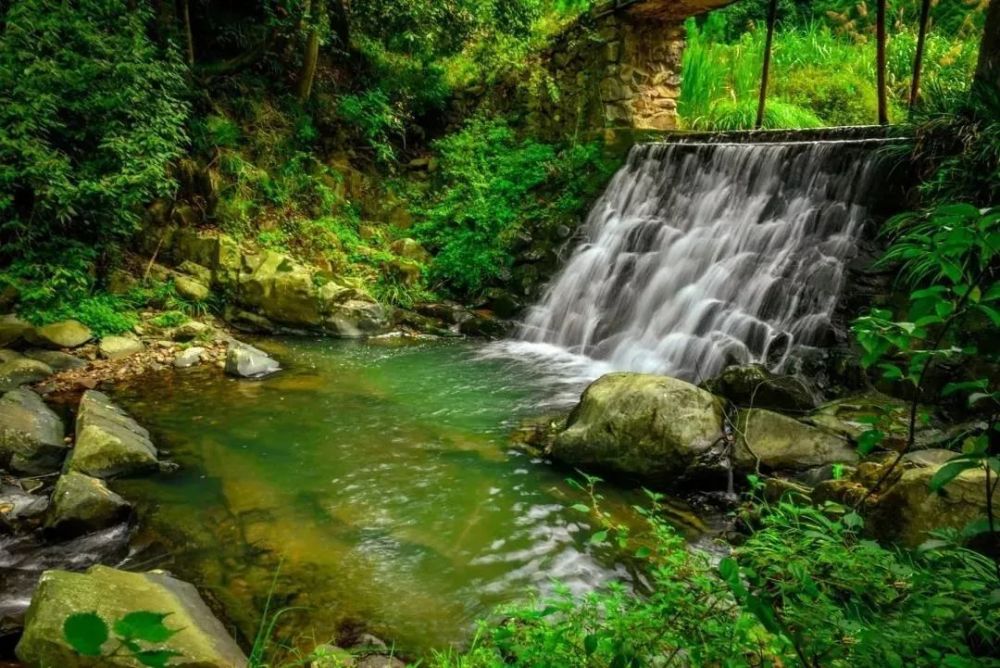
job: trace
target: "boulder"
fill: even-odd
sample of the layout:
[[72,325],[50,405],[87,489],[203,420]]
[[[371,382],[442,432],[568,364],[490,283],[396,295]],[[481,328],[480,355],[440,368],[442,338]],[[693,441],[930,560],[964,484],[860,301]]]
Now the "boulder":
[[804,413],[812,410],[816,405],[815,397],[800,379],[790,376],[773,374],[760,364],[745,365],[728,367],[717,377],[705,383],[705,389],[729,400],[740,407],[771,409],[775,411],[793,413]]
[[212,281],[212,271],[207,267],[189,260],[185,260],[176,267],[178,271],[191,277],[198,282],[205,285],[210,285]]
[[0,347],[5,347],[15,345],[25,340],[29,336],[33,329],[30,324],[14,315],[5,315],[0,318]]
[[0,392],[16,389],[21,386],[35,383],[53,374],[54,370],[42,362],[22,357],[0,364]]
[[23,388],[8,392],[0,399],[0,467],[7,467],[14,472],[32,475],[48,473],[60,469],[69,449],[64,442],[64,426],[60,419],[41,399],[35,392]]
[[391,244],[390,248],[393,253],[403,258],[414,261],[421,264],[426,264],[430,262],[432,258],[429,252],[417,241],[411,238],[403,238],[395,241]]
[[30,341],[36,345],[51,349],[74,348],[81,346],[92,339],[93,335],[90,329],[78,321],[71,319],[46,325],[35,329],[28,337]]
[[81,368],[87,365],[86,361],[70,354],[59,351],[39,349],[32,349],[25,351],[24,356],[41,362],[49,366],[56,371],[63,371]]
[[45,530],[65,536],[74,536],[103,529],[117,524],[128,518],[131,509],[129,504],[122,497],[108,489],[102,480],[70,470],[59,477],[54,489],[45,522]]
[[193,302],[202,302],[208,299],[211,292],[209,286],[191,277],[182,275],[178,275],[174,277],[174,285],[179,295]]
[[288,257],[272,251],[266,251],[261,257],[245,257],[251,271],[241,276],[238,296],[241,304],[251,307],[267,318],[277,322],[293,326],[316,327],[321,323],[322,319],[318,289],[311,273],[303,266],[295,263]]
[[40,523],[49,505],[49,498],[32,494],[15,485],[0,485],[0,532],[4,532],[17,534],[31,531]]
[[857,452],[846,439],[780,414],[762,409],[740,410],[737,420],[739,438],[734,449],[733,462],[738,469],[753,472],[759,463],[764,470],[802,470],[834,463],[855,463],[858,458]]
[[202,355],[205,353],[205,348],[194,346],[179,353],[175,358],[173,363],[174,367],[180,369],[192,367],[200,363]]
[[212,332],[212,327],[204,323],[194,320],[190,320],[183,323],[170,331],[169,335],[172,340],[183,342],[189,341],[206,336]]
[[380,654],[375,654],[356,659],[354,666],[357,668],[406,668],[407,664],[399,659],[392,656]]
[[17,359],[21,359],[26,356],[18,352],[10,349],[0,349],[0,364]]
[[[881,538],[898,542],[908,547],[915,547],[929,538],[929,531],[945,528],[961,530],[970,523],[986,516],[986,472],[982,468],[965,471],[949,483],[938,493],[930,491],[929,483],[940,467],[932,466],[912,468],[904,471],[897,482],[890,487],[880,498],[869,518],[869,527]],[[994,513],[1000,515],[1000,501],[994,500]]]
[[334,306],[327,316],[324,322],[324,329],[338,336],[346,338],[353,338],[376,334],[384,330],[388,326],[389,318],[385,309],[378,303],[356,299],[350,299]]
[[144,351],[144,346],[142,342],[136,338],[121,336],[108,336],[101,339],[99,345],[99,352],[101,356],[106,359],[112,360],[124,358],[138,353]]
[[[877,418],[880,430],[886,433],[882,446],[891,449],[900,449],[905,445],[909,427],[909,405],[903,401],[875,391],[872,391],[839,399],[823,404],[804,420],[810,424],[844,436],[855,442],[862,433],[872,428],[871,421]],[[915,444],[919,447],[928,447],[948,440],[948,435],[934,425],[918,421]],[[921,407],[920,412],[931,414],[931,410]]]
[[353,668],[355,665],[354,657],[348,650],[328,644],[324,644],[314,648],[309,659],[308,668]]
[[280,370],[280,365],[263,351],[242,342],[232,341],[228,347],[225,366],[225,372],[236,377],[253,378],[265,376]]
[[550,455],[575,466],[592,466],[656,481],[665,481],[685,474],[709,453],[722,432],[723,412],[721,401],[713,395],[686,382],[668,377],[631,373],[613,373],[602,377],[588,387],[567,421],[567,427],[551,444]]
[[86,391],[81,400],[76,422],[76,443],[69,460],[68,469],[101,478],[133,475],[157,470],[158,465],[156,448],[149,439],[149,433],[118,407],[104,394],[94,390]]
[[459,328],[460,333],[466,336],[493,339],[499,339],[508,336],[511,331],[511,324],[495,317],[490,311],[475,311],[460,323]]
[[194,587],[163,572],[132,573],[101,566],[93,566],[83,574],[54,570],[43,573],[26,615],[24,633],[16,649],[17,658],[29,666],[57,666],[61,668],[134,667],[140,665],[125,652],[112,653],[119,643],[112,639],[102,646],[104,657],[80,657],[64,639],[63,626],[67,617],[75,613],[96,613],[109,627],[129,613],[147,611],[167,615],[163,623],[177,633],[168,639],[151,646],[176,652],[168,665],[183,668],[245,668],[247,659],[223,626],[212,614]]

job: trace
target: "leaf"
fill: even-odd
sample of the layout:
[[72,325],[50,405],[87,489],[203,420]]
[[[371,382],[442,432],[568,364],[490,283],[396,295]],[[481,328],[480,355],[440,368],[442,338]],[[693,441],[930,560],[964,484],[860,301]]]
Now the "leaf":
[[591,509],[587,506],[583,504],[574,504],[571,508],[582,513],[589,513]]
[[150,643],[162,643],[174,636],[179,631],[169,629],[162,622],[169,615],[144,611],[137,611],[125,615],[114,624],[114,632],[123,638],[141,640]]
[[860,434],[858,438],[858,451],[863,455],[869,455],[884,439],[885,435],[882,431],[875,429],[870,429]]
[[932,492],[939,492],[946,485],[963,472],[981,465],[980,459],[955,459],[944,464],[934,475],[929,483],[929,487]]
[[171,650],[147,650],[132,654],[141,664],[150,668],[166,668],[171,658],[182,656],[182,653]]
[[645,559],[649,557],[652,553],[651,549],[644,546],[637,549],[635,553],[635,557],[641,559]]
[[598,643],[598,638],[596,634],[588,634],[584,639],[584,647],[586,654],[588,657],[594,654],[597,649]]
[[81,656],[102,656],[101,646],[109,639],[109,631],[105,622],[94,612],[71,614],[63,623],[63,635],[68,644]]
[[603,543],[607,540],[608,531],[603,530],[597,532],[591,536],[589,542],[594,545]]

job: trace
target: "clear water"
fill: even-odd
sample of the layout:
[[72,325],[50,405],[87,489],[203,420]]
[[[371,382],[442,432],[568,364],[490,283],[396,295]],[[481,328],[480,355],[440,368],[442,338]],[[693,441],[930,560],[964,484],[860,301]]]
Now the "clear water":
[[[283,617],[275,635],[305,648],[363,626],[393,641],[411,657],[467,639],[476,619],[488,615],[495,606],[547,588],[555,578],[582,593],[614,578],[632,580],[627,565],[607,550],[590,547],[588,517],[567,507],[586,499],[564,481],[567,473],[509,447],[508,436],[522,418],[538,414],[583,378],[546,375],[526,363],[485,356],[472,344],[443,343],[393,349],[327,340],[264,343],[288,370],[260,382],[227,379],[214,369],[164,375],[161,380],[122,389],[117,398],[152,431],[158,442],[182,468],[177,473],[117,484],[122,492],[141,503],[142,531],[132,566],[167,568],[206,590],[245,641],[253,637],[274,582],[272,608],[299,607]],[[624,517],[639,495],[606,489],[609,506]],[[679,527],[693,536],[698,533],[695,520]]]

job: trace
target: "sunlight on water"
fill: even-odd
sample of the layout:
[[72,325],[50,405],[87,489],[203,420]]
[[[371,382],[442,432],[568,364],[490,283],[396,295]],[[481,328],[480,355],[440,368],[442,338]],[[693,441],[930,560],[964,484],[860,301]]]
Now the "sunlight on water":
[[[178,572],[212,594],[245,637],[253,636],[277,567],[276,605],[309,607],[308,614],[291,612],[281,628],[303,646],[328,640],[346,625],[367,625],[415,654],[467,639],[472,623],[498,605],[559,580],[581,593],[628,572],[605,551],[589,547],[587,517],[567,506],[585,500],[564,482],[566,473],[507,446],[507,436],[520,420],[579,393],[581,377],[568,362],[562,373],[486,353],[468,344],[436,344],[394,349],[339,342],[287,341],[270,346],[287,371],[261,382],[231,380],[207,370],[164,376],[161,383],[127,388],[117,395],[183,468],[177,474],[121,483],[129,497],[143,501],[143,549],[134,559]],[[608,491],[609,505],[624,514],[637,497]]]

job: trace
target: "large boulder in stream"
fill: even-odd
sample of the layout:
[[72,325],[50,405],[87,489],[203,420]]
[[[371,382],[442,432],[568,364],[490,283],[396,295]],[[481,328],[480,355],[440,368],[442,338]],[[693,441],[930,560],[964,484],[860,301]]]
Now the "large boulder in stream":
[[719,439],[723,424],[723,403],[710,393],[686,382],[669,377],[632,373],[611,373],[600,378],[588,387],[568,420],[566,429],[557,436],[550,448],[550,454],[555,458],[575,466],[602,468],[613,472],[661,482],[683,475],[697,465]]
[[737,419],[737,430],[739,435],[733,454],[734,465],[740,470],[751,472],[759,468],[770,471],[785,471],[802,470],[837,463],[855,463],[858,458],[856,450],[846,439],[780,414],[761,409],[740,410]]
[[162,642],[143,643],[143,648],[165,649],[177,653],[170,659],[169,666],[193,668],[245,668],[247,659],[223,626],[213,615],[194,587],[163,572],[132,573],[96,565],[83,574],[52,570],[42,575],[26,615],[24,633],[16,649],[16,656],[29,667],[89,668],[106,667],[137,667],[139,663],[125,652],[112,653],[120,643],[111,638],[101,646],[103,657],[86,657],[78,655],[64,639],[63,626],[67,617],[76,613],[95,613],[110,627],[128,614],[146,611],[167,615],[162,623],[177,633]]
[[99,478],[107,478],[133,475],[158,470],[157,450],[149,438],[149,433],[101,392],[91,390],[82,395],[76,423],[76,443],[69,460],[68,469]]
[[227,352],[225,367],[225,372],[230,375],[247,378],[256,378],[280,371],[280,365],[264,352],[252,346],[235,340],[230,342]]
[[62,474],[55,485],[44,527],[50,532],[65,536],[73,536],[107,528],[127,519],[131,510],[129,503],[119,495],[109,490],[102,480],[73,471]]
[[44,474],[60,469],[69,447],[64,443],[64,429],[62,421],[42,400],[35,392],[22,388],[4,394],[0,401],[0,467],[7,468],[14,472],[32,475]]

